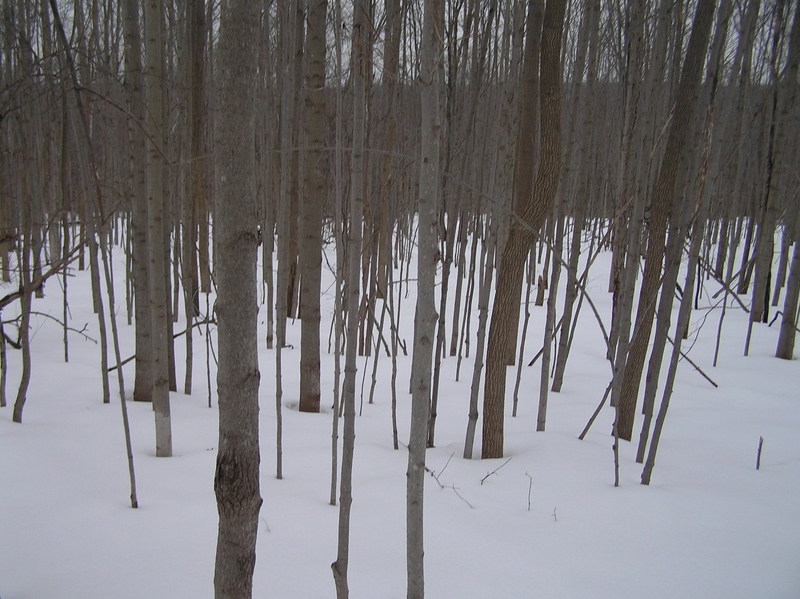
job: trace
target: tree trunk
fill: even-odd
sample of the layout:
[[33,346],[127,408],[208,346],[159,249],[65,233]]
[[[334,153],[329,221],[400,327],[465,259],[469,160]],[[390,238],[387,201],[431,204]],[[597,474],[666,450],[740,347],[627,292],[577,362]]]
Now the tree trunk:
[[362,246],[362,224],[364,200],[365,157],[364,153],[366,118],[365,112],[367,67],[364,55],[370,23],[367,0],[357,0],[354,6],[351,64],[353,81],[353,148],[351,156],[351,166],[346,294],[347,323],[345,369],[342,398],[344,416],[340,487],[337,560],[331,565],[338,599],[346,599],[349,595],[348,577],[350,521],[350,513],[352,502],[352,480],[355,434],[355,400],[360,292],[360,273]]
[[156,441],[156,454],[160,457],[170,457],[172,453],[171,427],[169,393],[169,370],[167,342],[167,305],[165,261],[164,224],[165,215],[163,178],[165,170],[160,145],[163,132],[162,108],[163,62],[162,34],[163,0],[147,0],[145,4],[146,91],[147,167],[148,251],[150,282],[150,321],[153,357],[152,399],[155,415]]
[[631,441],[639,387],[654,318],[654,306],[660,285],[665,245],[666,230],[675,197],[679,167],[689,139],[691,119],[694,113],[695,98],[700,82],[706,55],[715,6],[711,0],[700,0],[696,13],[675,103],[664,155],[654,189],[650,220],[650,235],[648,239],[645,267],[638,305],[636,323],[624,370],[618,406],[620,411],[618,425],[619,438]]
[[218,207],[215,228],[219,362],[217,381],[219,401],[219,445],[214,483],[219,519],[214,582],[215,598],[251,598],[259,510],[262,503],[259,486],[259,463],[258,391],[260,378],[257,348],[257,302],[258,204],[255,189],[254,150],[256,47],[258,15],[256,3],[245,0],[228,0],[221,12],[219,50],[220,70],[219,105],[217,127]]
[[152,401],[152,364],[153,354],[150,306],[150,285],[148,264],[147,199],[145,184],[145,136],[141,126],[145,121],[145,107],[143,102],[141,48],[139,21],[139,2],[135,0],[126,0],[123,4],[123,24],[125,44],[125,86],[127,105],[130,115],[128,119],[128,133],[130,149],[131,187],[131,217],[130,221],[133,250],[133,273],[136,351],[134,393],[134,401]]
[[406,513],[407,561],[407,599],[424,599],[424,579],[423,504],[426,442],[431,394],[431,368],[436,322],[434,291],[437,257],[437,208],[439,192],[439,163],[441,119],[439,103],[442,85],[442,63],[437,60],[442,50],[443,0],[426,0],[424,4],[424,18],[420,52],[420,74],[419,78],[421,109],[421,158],[419,175],[418,278],[412,368],[412,402],[407,477]]
[[[543,20],[541,62],[541,158],[535,184],[531,187],[530,178],[521,176],[529,167],[531,156],[518,150],[515,167],[514,202],[521,219],[513,221],[500,263],[488,341],[484,401],[484,415],[482,437],[482,455],[483,459],[503,457],[503,436],[506,366],[513,361],[519,317],[519,303],[525,259],[536,234],[541,228],[551,210],[557,189],[561,165],[561,70],[560,52],[566,1],[550,0],[546,6]],[[535,129],[535,123],[527,122],[532,115],[526,115],[524,106],[536,101],[534,79],[538,59],[533,46],[528,39],[525,52],[519,146]],[[533,2],[528,11],[529,36],[535,35],[532,25],[535,20],[535,7]]]
[[320,295],[323,209],[325,197],[326,156],[322,149],[325,139],[325,99],[324,95],[327,10],[327,0],[312,0],[309,5],[306,44],[305,127],[304,185],[301,205],[300,234],[302,241],[299,252],[301,281],[300,299],[301,325],[300,387],[299,410],[307,412],[320,412]]

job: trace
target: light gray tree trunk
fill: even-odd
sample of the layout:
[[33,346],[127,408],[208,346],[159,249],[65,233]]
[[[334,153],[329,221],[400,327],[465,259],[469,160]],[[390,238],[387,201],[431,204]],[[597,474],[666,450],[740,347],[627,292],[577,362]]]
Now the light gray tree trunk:
[[423,28],[420,46],[420,74],[419,79],[421,110],[421,152],[418,206],[419,219],[418,232],[418,276],[412,368],[412,402],[407,477],[406,510],[407,569],[407,599],[422,599],[424,595],[424,528],[423,508],[426,441],[431,393],[431,365],[437,314],[434,295],[437,255],[437,206],[439,198],[439,162],[441,117],[439,103],[443,81],[442,63],[439,59],[442,49],[442,30],[444,15],[442,0],[425,0]]
[[156,454],[160,457],[170,457],[172,453],[171,422],[169,396],[169,370],[167,328],[167,306],[165,262],[164,223],[165,214],[163,181],[165,168],[160,145],[163,136],[162,91],[164,71],[163,64],[163,0],[145,0],[145,33],[146,65],[145,82],[147,146],[147,170],[146,185],[148,216],[148,254],[150,281],[150,321],[153,358],[152,364],[153,394],[152,398],[155,415],[156,443]]
[[344,135],[342,107],[343,102],[342,81],[342,19],[341,0],[335,0],[334,11],[334,31],[336,62],[335,69],[337,84],[335,88],[336,115],[335,122],[334,177],[335,209],[334,223],[335,231],[336,258],[334,310],[334,373],[331,448],[331,480],[329,504],[335,506],[337,503],[336,495],[338,486],[338,457],[339,419],[341,400],[341,360],[343,332],[342,293],[345,268],[345,254],[343,201],[343,155],[342,142]]
[[[654,429],[652,439],[641,477],[641,484],[649,485],[661,435],[668,410],[679,361],[684,333],[688,326],[691,310],[693,291],[695,283],[703,233],[707,221],[709,197],[705,192],[713,124],[716,105],[716,92],[720,53],[727,30],[728,18],[724,13],[728,5],[724,1],[716,37],[720,43],[715,44],[717,53],[712,52],[711,95],[705,121],[704,140],[694,199],[693,222],[686,278],[674,336],[673,347],[661,402]],[[652,410],[651,406],[642,429],[642,433],[637,461],[641,462],[641,458],[647,438]],[[668,293],[670,308],[672,304],[673,290],[665,285],[662,294],[662,302]]]
[[474,367],[470,390],[470,405],[463,458],[472,460],[474,448],[474,440],[479,414],[478,410],[480,382],[484,364],[485,340],[489,309],[489,302],[493,279],[496,238],[496,227],[492,226],[492,231],[483,242],[481,259],[483,272],[478,293],[478,306],[479,316]]
[[350,522],[350,514],[352,502],[352,480],[355,434],[355,400],[360,292],[360,274],[362,243],[362,225],[364,198],[366,115],[365,111],[367,67],[365,56],[365,47],[369,39],[370,12],[368,2],[364,0],[357,0],[354,5],[351,64],[354,96],[353,107],[353,145],[351,157],[351,169],[347,261],[346,299],[347,321],[345,367],[342,397],[343,411],[343,435],[340,486],[337,560],[331,565],[338,599],[346,599],[349,595],[348,577]]
[[229,0],[223,6],[220,21],[218,114],[216,136],[218,193],[215,230],[219,364],[217,379],[219,410],[219,445],[214,483],[219,519],[214,581],[215,599],[251,598],[259,510],[262,502],[259,485],[259,416],[258,393],[260,377],[257,352],[258,310],[257,300],[258,204],[255,186],[254,136],[256,96],[257,4],[248,0]]

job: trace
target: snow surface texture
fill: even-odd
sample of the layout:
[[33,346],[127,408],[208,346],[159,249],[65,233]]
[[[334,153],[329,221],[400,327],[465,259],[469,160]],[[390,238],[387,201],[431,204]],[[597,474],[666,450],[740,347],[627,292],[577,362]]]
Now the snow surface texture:
[[[463,360],[460,381],[455,381],[456,359],[443,360],[436,447],[428,451],[427,465],[439,478],[426,477],[426,593],[430,598],[797,598],[800,588],[800,363],[773,358],[779,326],[756,325],[749,357],[742,357],[747,315],[737,307],[727,308],[718,368],[711,368],[719,309],[715,283],[706,280],[707,289],[691,325],[690,357],[720,385],[716,390],[685,362],[681,366],[650,487],[639,485],[641,466],[634,462],[640,419],[636,423],[634,443],[621,443],[621,487],[613,488],[612,410],[606,407],[583,442],[576,438],[602,396],[610,373],[597,323],[584,305],[562,392],[550,395],[546,433],[535,433],[540,367],[524,368],[518,418],[509,418],[515,369],[510,367],[504,460],[462,460],[473,358]],[[211,598],[217,519],[213,487],[217,426],[216,391],[209,410],[205,377],[205,340],[195,328],[194,395],[171,394],[175,458],[156,458],[152,407],[129,402],[140,508],[131,510],[118,396],[103,406],[99,376],[99,345],[71,333],[69,365],[63,363],[62,331],[57,323],[35,315],[32,321],[33,375],[22,425],[10,422],[20,365],[19,352],[9,349],[8,407],[0,411],[0,595],[5,599]],[[323,414],[297,413],[299,321],[288,326],[288,348],[284,353],[284,480],[275,480],[275,354],[261,347],[262,505],[253,596],[318,598],[335,596],[330,564],[335,560],[338,508],[328,506],[333,356],[323,353]],[[368,364],[363,413],[357,420],[349,582],[353,598],[405,597],[405,450],[392,450],[390,410],[391,361],[381,352],[374,405],[367,404],[372,360]],[[92,315],[87,271],[70,278],[71,325],[97,339],[97,319]],[[603,254],[593,268],[588,287],[608,327],[611,297],[606,292],[609,258]],[[411,357],[400,356],[397,381],[400,440],[407,440],[410,405],[408,379]],[[545,308],[533,308],[524,363],[540,349]],[[46,299],[34,300],[34,310],[61,315],[60,283],[49,281]],[[124,306],[118,307],[124,358],[133,353],[133,328],[124,324]],[[411,340],[414,288],[403,302],[402,336]],[[323,296],[323,352],[332,311],[332,286]],[[176,340],[179,385],[183,379],[184,340]],[[761,470],[754,469],[759,436],[765,437]],[[133,363],[124,369],[129,396],[133,381]],[[359,388],[366,359],[359,358]],[[121,276],[116,298],[125,298]]]

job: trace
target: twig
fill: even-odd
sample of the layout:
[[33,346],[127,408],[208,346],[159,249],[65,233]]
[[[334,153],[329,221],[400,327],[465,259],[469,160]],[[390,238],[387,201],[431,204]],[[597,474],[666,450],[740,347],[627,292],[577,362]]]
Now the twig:
[[529,479],[528,493],[527,500],[527,511],[531,511],[531,495],[533,480],[531,476],[527,471],[525,474]]
[[454,455],[454,453],[452,453],[449,457],[447,461],[439,474],[439,476],[441,476],[449,465],[449,464],[452,459]]
[[97,340],[87,335],[85,331],[86,331],[88,327],[88,323],[84,324],[83,328],[79,330],[65,325],[62,321],[55,317],[49,314],[36,311],[33,311],[29,314],[33,315],[42,316],[53,320],[69,331],[79,334],[84,337],[84,338],[97,344]]
[[613,377],[607,387],[600,403],[597,407],[587,423],[579,436],[579,440],[583,440],[597,417],[605,404],[613,385]]
[[[718,384],[714,381],[696,364],[682,351],[680,351],[681,357],[687,361],[691,365],[708,381],[716,388],[718,388]],[[673,340],[668,336],[667,337],[668,341],[674,346],[675,344]]]
[[260,518],[260,519],[265,525],[266,529],[268,533],[271,533],[271,530],[267,521],[262,515]]
[[[118,367],[123,366],[134,360],[136,356],[134,354],[124,360],[119,364],[112,366],[108,368],[108,372],[115,371]],[[192,328],[207,324],[216,324],[215,319],[206,319],[202,320],[199,320],[193,323],[191,327]],[[187,333],[188,328],[180,332],[173,334],[173,340]]]
[[764,441],[763,436],[760,436],[759,439],[757,454],[756,469],[758,470],[760,469],[761,457],[762,453],[763,441]]
[[493,471],[489,472],[481,479],[481,483],[479,484],[483,485],[484,481],[490,477],[491,476],[495,474],[509,462],[510,462],[512,458],[508,458],[506,461]]
[[449,464],[454,454],[451,454],[442,470],[438,474],[434,471],[426,466],[425,467],[425,471],[429,473],[434,479],[440,487],[440,489],[449,489],[453,490],[456,495],[473,510],[474,506],[459,493],[457,488],[453,485],[445,485],[438,479],[442,474]]

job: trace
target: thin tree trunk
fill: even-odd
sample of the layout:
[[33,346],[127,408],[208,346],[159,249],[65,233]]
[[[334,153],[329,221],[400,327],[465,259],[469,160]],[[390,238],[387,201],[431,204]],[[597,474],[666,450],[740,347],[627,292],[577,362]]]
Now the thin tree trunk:
[[347,265],[348,273],[346,286],[347,322],[345,371],[342,398],[344,417],[340,490],[337,559],[331,566],[338,599],[349,598],[348,574],[350,537],[350,514],[352,502],[352,480],[355,434],[355,400],[360,294],[359,286],[362,245],[362,224],[364,200],[365,157],[364,153],[366,117],[365,111],[367,67],[364,56],[369,34],[369,9],[366,0],[357,0],[354,6],[351,64],[353,71],[353,147],[351,157],[351,166],[349,226]]
[[546,321],[544,334],[538,408],[537,419],[537,431],[541,432],[545,430],[548,399],[548,393],[551,358],[556,322],[556,302],[561,269],[561,258],[564,234],[563,227],[564,219],[563,215],[558,214],[560,208],[556,207],[556,213],[553,217],[557,219],[554,244],[551,251],[553,255],[550,288],[547,301]]
[[[522,371],[524,364],[523,360],[529,322],[530,320],[530,298],[533,279],[535,276],[535,256],[531,255],[528,261],[528,270],[526,278],[526,288],[524,305],[525,311],[519,349],[519,359],[517,363],[516,375],[514,389],[512,398],[512,417],[517,417],[518,402]],[[549,338],[545,334],[545,343]]]
[[[340,83],[335,86],[336,105],[334,167],[335,212],[334,220],[336,256],[334,311],[335,342],[334,349],[334,373],[331,446],[332,459],[331,466],[330,505],[335,506],[338,477],[338,455],[339,419],[341,404],[340,387],[342,336],[343,338],[342,290],[344,284],[345,260],[345,249],[342,188],[343,184],[343,161],[342,142],[343,138],[342,87]],[[336,82],[342,82],[342,43],[341,34],[343,24],[341,6],[341,0],[335,0],[335,15],[334,28],[336,59]]]
[[[441,119],[439,103],[442,88],[443,68],[438,58],[441,54],[444,13],[442,0],[425,0],[424,15],[420,54],[420,74],[419,78],[421,109],[421,159],[419,175],[418,286],[412,364],[412,402],[407,477],[406,510],[407,569],[407,599],[424,599],[424,574],[423,509],[426,439],[431,443],[433,434],[432,426],[428,430],[431,393],[431,361],[433,356],[436,319],[434,292],[437,257],[437,206],[439,198],[439,164]],[[443,349],[443,339],[436,343],[437,350]],[[440,327],[444,326],[444,319],[439,322]]]
[[32,291],[30,287],[30,259],[28,254],[30,243],[28,233],[24,233],[23,246],[19,257],[20,273],[23,288],[20,300],[20,310],[21,316],[19,328],[19,338],[18,342],[22,353],[22,368],[19,385],[13,409],[12,421],[16,423],[22,423],[23,410],[27,399],[27,392],[31,377],[31,358],[29,329],[30,325],[31,299]]
[[486,325],[488,320],[489,302],[492,285],[492,276],[494,272],[495,250],[497,233],[494,229],[482,246],[483,275],[479,291],[478,305],[479,315],[475,357],[473,375],[470,390],[470,399],[467,430],[465,438],[464,459],[472,459],[476,427],[479,415],[478,406],[480,382],[484,364]]
[[625,365],[619,399],[620,416],[617,429],[620,439],[631,440],[637,400],[644,363],[653,323],[654,312],[653,308],[661,282],[662,263],[664,255],[666,230],[675,196],[680,163],[689,140],[690,120],[693,113],[696,91],[699,86],[706,55],[715,6],[711,0],[700,0],[695,16],[684,65],[677,94],[664,155],[655,187],[650,219],[650,235],[648,241],[642,287],[640,292],[635,329]]

